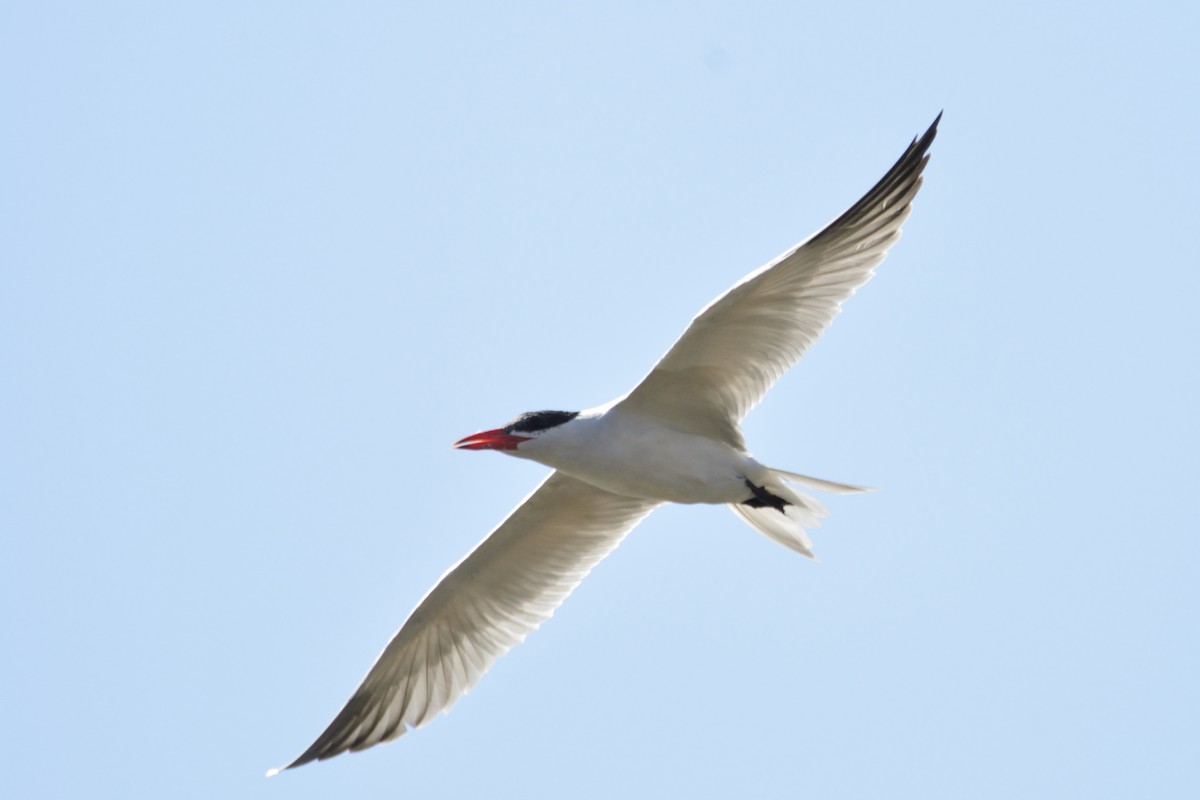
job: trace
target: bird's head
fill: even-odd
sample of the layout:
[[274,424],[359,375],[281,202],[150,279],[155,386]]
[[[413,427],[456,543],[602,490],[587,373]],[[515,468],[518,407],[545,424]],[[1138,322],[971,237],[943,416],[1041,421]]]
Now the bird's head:
[[479,432],[463,438],[454,444],[456,449],[515,451],[524,443],[535,439],[557,429],[578,417],[580,412],[558,411],[546,411],[526,412],[500,428]]

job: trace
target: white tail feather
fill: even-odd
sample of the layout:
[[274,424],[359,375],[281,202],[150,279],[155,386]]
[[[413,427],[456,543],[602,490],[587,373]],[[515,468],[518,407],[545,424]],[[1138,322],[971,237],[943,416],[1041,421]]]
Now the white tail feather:
[[[775,508],[767,507],[754,508],[741,504],[731,504],[730,508],[751,526],[773,540],[810,558],[816,558],[811,550],[812,542],[799,520],[793,518],[793,510],[796,506],[789,506],[783,514]],[[811,528],[819,524],[809,523]]]
[[786,479],[819,491],[836,494],[849,494],[876,491],[876,487],[866,487],[831,481],[780,470],[771,470],[776,474],[782,476]]

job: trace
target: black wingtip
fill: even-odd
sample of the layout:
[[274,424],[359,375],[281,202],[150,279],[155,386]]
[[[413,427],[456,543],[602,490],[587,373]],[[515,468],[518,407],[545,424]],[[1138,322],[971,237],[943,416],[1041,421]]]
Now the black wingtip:
[[935,138],[938,131],[938,127],[944,113],[944,108],[937,115],[931,124],[923,134],[914,138],[912,148],[921,151],[926,150]]
[[899,186],[919,182],[921,174],[929,158],[928,152],[936,136],[943,112],[939,112],[934,121],[923,134],[915,138],[884,176],[861,198],[844,213],[808,240],[815,243],[845,224],[851,224],[860,216],[867,213],[882,198],[886,197]]
[[923,134],[915,136],[909,146],[909,150],[916,149],[920,141],[926,148],[931,143],[937,132],[939,124],[942,118],[944,112],[944,108],[937,115],[931,124]]

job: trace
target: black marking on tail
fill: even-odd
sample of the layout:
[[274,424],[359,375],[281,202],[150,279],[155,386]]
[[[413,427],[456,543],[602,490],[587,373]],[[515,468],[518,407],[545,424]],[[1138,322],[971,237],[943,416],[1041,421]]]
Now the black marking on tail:
[[792,503],[771,493],[764,488],[756,485],[748,479],[744,479],[745,485],[753,492],[753,497],[741,503],[753,508],[772,507],[781,513],[786,513],[785,508]]

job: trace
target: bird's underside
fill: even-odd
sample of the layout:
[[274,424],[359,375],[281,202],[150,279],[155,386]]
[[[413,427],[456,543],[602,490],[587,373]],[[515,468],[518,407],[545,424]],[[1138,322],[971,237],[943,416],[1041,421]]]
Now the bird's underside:
[[749,457],[738,423],[778,378],[802,357],[840,310],[841,304],[868,279],[897,239],[918,189],[941,114],[870,191],[829,225],[742,280],[700,312],[680,338],[634,389],[616,402],[586,412],[531,412],[502,427],[463,438],[456,446],[462,449],[491,449],[538,461],[556,469],[510,515],[432,587],[387,645],[348,702],[317,740],[285,769],[368,747],[397,737],[448,710],[498,658],[549,618],[575,587],[653,508],[666,501],[726,503],[747,523],[786,547],[811,556],[811,542],[806,532],[827,513],[819,501],[795,489],[797,484],[824,492],[845,493],[863,489],[766,467]]

